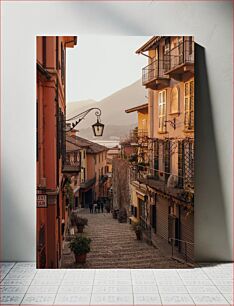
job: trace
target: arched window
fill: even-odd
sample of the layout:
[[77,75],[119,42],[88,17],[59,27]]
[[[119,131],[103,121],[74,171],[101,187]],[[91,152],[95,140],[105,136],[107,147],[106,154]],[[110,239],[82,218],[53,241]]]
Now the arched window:
[[178,113],[179,113],[179,89],[177,87],[173,87],[172,91],[171,91],[170,108],[170,112],[171,114]]

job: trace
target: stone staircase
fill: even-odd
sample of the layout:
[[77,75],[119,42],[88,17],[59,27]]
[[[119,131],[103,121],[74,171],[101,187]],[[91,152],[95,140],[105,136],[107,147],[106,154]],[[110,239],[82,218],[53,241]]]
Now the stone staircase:
[[[91,214],[86,210],[81,210],[79,214],[88,219],[88,226],[84,229],[85,234],[92,239],[91,246],[91,252],[87,256],[87,261],[85,265],[82,265],[82,268],[96,268],[94,269],[108,268],[112,269],[117,268],[136,268],[140,269],[151,268],[186,268],[189,266],[185,263],[179,262],[171,258],[170,254],[166,254],[160,249],[141,241],[136,240],[135,232],[131,230],[131,224],[125,223],[119,223],[118,220],[112,218],[112,214],[103,213]],[[65,244],[62,262],[62,268],[78,268],[81,267],[74,264],[74,256],[70,251],[66,242]]]

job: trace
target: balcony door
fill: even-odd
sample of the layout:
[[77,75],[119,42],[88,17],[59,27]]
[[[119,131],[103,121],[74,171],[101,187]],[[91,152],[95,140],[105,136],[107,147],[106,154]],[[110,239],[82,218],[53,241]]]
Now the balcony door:
[[166,38],[165,40],[165,44],[163,48],[163,64],[164,72],[169,71],[170,69],[170,38]]
[[178,65],[179,65],[183,64],[184,60],[184,45],[183,40],[184,40],[183,36],[179,36],[181,37],[178,37]]

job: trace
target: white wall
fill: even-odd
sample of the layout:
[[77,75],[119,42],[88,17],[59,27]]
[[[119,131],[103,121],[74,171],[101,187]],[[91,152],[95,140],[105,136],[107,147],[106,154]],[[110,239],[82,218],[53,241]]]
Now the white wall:
[[197,258],[201,260],[232,260],[232,139],[232,36],[232,1],[202,1],[192,2],[186,1],[101,2],[66,2],[23,2],[5,1],[2,6],[2,71],[2,117],[1,124],[2,138],[1,221],[1,260],[35,260],[35,224],[36,216],[35,193],[35,75],[35,35],[40,34],[55,35],[68,34],[72,35],[87,34],[139,35],[194,35],[196,42],[205,48],[198,52],[202,65],[198,66],[198,71],[202,72],[197,91],[197,123],[196,172],[195,230]]

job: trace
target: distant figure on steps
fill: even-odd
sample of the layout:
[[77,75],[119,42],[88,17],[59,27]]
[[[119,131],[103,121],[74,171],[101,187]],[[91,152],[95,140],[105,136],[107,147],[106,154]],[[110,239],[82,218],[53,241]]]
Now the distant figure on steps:
[[94,207],[93,203],[90,203],[89,205],[90,213],[93,213],[93,205]]

